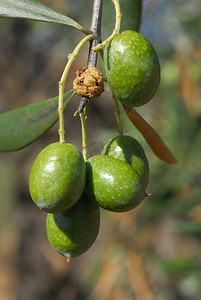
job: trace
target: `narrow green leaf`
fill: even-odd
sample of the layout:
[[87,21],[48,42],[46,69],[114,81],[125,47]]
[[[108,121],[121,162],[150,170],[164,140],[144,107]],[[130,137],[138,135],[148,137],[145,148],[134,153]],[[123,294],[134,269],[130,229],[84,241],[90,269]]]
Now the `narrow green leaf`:
[[62,24],[68,25],[76,28],[83,32],[84,33],[89,35],[90,31],[84,28],[71,18],[60,13],[35,0],[0,0],[0,17],[7,18],[19,18],[39,21],[46,22]]
[[[0,152],[6,152],[19,150],[25,147],[37,139],[42,135],[55,124],[58,119],[58,114],[57,110],[58,104],[58,97],[54,97],[46,100],[25,106],[18,109],[8,111],[0,115]],[[74,90],[71,90],[64,95],[64,110],[66,109],[72,98],[74,94]]]
[[[119,0],[121,11],[122,16],[121,25],[120,31],[130,30],[139,31],[141,19],[142,9],[142,0]],[[104,1],[103,5],[102,26],[103,39],[107,38],[112,32],[113,29],[115,25],[115,11],[113,2],[110,0],[106,0],[108,1]]]

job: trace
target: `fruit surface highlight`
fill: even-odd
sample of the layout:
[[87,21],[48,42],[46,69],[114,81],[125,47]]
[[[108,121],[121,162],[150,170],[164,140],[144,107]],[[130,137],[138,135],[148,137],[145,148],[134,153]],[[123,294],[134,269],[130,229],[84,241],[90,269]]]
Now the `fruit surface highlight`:
[[86,178],[86,166],[82,155],[78,149],[72,144],[52,143],[43,149],[38,155],[34,162],[30,173],[29,182],[29,188],[31,197],[38,207],[48,212],[59,212],[68,209],[74,205],[80,197],[84,189]]
[[122,135],[120,136],[115,136],[110,139],[105,145],[102,151],[102,155],[107,155],[117,159],[119,159],[127,163],[133,167],[138,173],[142,179],[144,183],[145,189],[146,187],[148,182],[149,174],[149,167],[147,158],[143,149],[139,142],[134,138],[129,136]]
[[52,214],[47,214],[46,225],[46,230],[48,239],[51,245],[54,249],[65,257],[69,258],[81,255],[89,249],[96,239],[99,231],[100,223],[100,211],[99,207],[95,202],[91,201],[83,194],[76,204],[68,210],[60,213]]
[[135,170],[135,169],[125,162],[111,157],[106,155],[97,155],[92,157],[86,162],[87,170],[87,177],[85,191],[89,198],[94,200],[102,207],[108,210],[116,212],[121,212],[130,210],[138,206],[146,195],[143,182],[141,178]]
[[109,86],[115,96],[124,104],[129,107],[140,106],[150,101],[156,92],[158,88],[160,80],[160,64],[156,52],[148,40],[143,36],[137,32],[131,30],[127,30],[114,37],[104,50],[104,65],[105,75]]

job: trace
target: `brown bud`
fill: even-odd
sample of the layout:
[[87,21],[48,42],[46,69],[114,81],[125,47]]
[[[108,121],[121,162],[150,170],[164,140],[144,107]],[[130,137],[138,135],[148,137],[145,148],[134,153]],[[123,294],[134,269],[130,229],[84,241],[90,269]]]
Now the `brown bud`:
[[73,88],[76,94],[84,96],[91,98],[92,97],[97,97],[103,92],[104,88],[104,82],[102,74],[97,68],[93,67],[83,67],[83,68],[77,71],[76,73],[76,77],[73,82]]

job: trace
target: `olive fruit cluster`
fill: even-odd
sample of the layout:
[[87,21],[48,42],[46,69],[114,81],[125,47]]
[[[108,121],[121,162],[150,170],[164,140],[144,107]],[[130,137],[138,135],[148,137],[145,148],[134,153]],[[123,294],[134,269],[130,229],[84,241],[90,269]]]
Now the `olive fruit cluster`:
[[122,135],[111,138],[104,147],[101,155],[96,155],[90,158],[85,163],[81,153],[74,145],[65,143],[54,143],[49,145],[40,152],[34,162],[30,173],[29,184],[30,195],[37,206],[47,212],[46,226],[47,236],[51,246],[61,254],[68,258],[81,255],[89,249],[96,239],[99,231],[100,223],[100,207],[110,211],[118,212],[122,212],[130,210],[138,206],[146,196],[145,190],[147,185],[149,172],[148,162],[142,147],[134,138]]
[[119,35],[115,36],[105,48],[104,53],[104,65],[105,75],[109,86],[115,96],[119,99],[121,103],[129,107],[140,106],[147,103],[152,99],[158,88],[160,80],[160,64],[156,52],[148,40],[144,36],[137,32],[130,30],[126,30]]
[[[41,151],[34,162],[30,173],[29,184],[30,195],[37,206],[47,212],[46,226],[47,236],[52,247],[68,259],[72,257],[81,255],[89,249],[96,239],[99,231],[100,223],[100,207],[113,212],[124,212],[136,208],[146,196],[146,190],[149,174],[149,168],[146,156],[142,147],[136,139],[128,136],[120,135],[110,139],[103,148],[101,155],[96,155],[90,158],[85,162],[81,153],[74,145],[67,143],[52,143]],[[104,51],[104,68],[107,81],[114,95],[124,104],[131,107],[145,104],[152,98],[158,88],[160,77],[160,67],[156,53],[150,43],[141,35],[134,31],[128,30],[113,38]],[[86,91],[86,96],[97,96],[103,91],[103,81],[102,74],[97,73],[96,68],[85,68],[77,73],[77,78],[74,82],[74,89],[77,93],[83,95]]]

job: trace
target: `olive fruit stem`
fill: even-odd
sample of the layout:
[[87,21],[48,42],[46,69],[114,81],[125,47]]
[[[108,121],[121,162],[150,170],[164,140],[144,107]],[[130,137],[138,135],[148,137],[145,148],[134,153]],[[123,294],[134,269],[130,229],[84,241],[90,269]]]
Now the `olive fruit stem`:
[[115,106],[115,113],[117,125],[118,129],[119,135],[123,135],[123,129],[120,116],[120,113],[118,101],[115,95],[113,93],[113,98]]
[[94,34],[89,34],[91,35],[88,35],[81,40],[75,48],[73,52],[68,55],[68,61],[62,74],[61,78],[59,82],[59,96],[58,105],[59,125],[59,129],[58,131],[60,139],[60,143],[65,143],[65,136],[64,123],[64,119],[63,110],[64,112],[63,103],[63,97],[65,86],[67,76],[71,66],[72,66],[72,64],[77,57],[77,56],[81,49],[87,42],[92,40],[95,38]]
[[91,49],[95,52],[100,50],[105,46],[117,35],[119,35],[120,30],[121,20],[122,16],[120,8],[119,0],[112,0],[114,4],[115,8],[116,15],[115,19],[116,17],[115,27],[111,35],[105,40],[101,43],[97,43],[99,44]]
[[83,157],[86,162],[87,160],[87,144],[88,146],[87,139],[87,127],[86,125],[87,121],[86,108],[86,106],[80,114],[81,125],[82,131],[82,147]]

